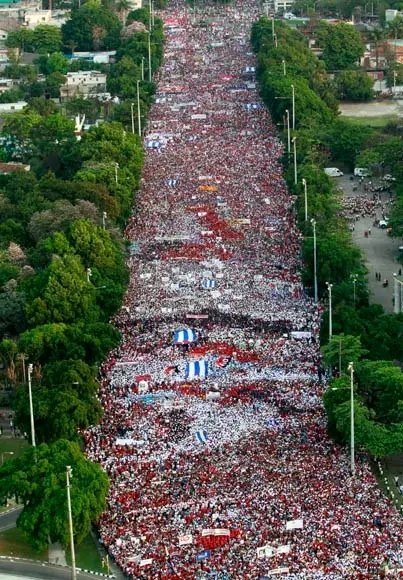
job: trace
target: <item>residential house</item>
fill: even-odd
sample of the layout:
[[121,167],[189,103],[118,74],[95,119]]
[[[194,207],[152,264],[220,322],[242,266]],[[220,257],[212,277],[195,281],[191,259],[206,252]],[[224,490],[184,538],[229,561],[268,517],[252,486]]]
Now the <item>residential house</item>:
[[61,99],[64,100],[80,96],[84,97],[94,95],[101,93],[105,93],[107,76],[106,74],[98,71],[79,71],[75,72],[69,72],[66,76],[66,83],[60,87],[60,91]]

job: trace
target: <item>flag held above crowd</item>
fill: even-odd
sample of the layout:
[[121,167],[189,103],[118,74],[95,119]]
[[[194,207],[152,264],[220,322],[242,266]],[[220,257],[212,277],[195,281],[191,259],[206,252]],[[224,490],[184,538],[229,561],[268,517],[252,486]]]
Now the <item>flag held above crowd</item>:
[[174,333],[173,342],[178,345],[183,344],[188,344],[196,342],[198,338],[198,336],[197,332],[193,329],[188,328],[186,329],[180,330],[176,330]]

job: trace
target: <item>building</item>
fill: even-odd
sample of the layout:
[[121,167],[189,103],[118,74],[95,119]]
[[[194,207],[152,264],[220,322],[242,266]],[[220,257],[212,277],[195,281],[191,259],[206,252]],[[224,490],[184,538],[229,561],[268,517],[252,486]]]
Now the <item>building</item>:
[[99,93],[105,93],[106,89],[106,85],[107,75],[98,71],[78,71],[76,72],[69,72],[66,76],[66,83],[61,86],[60,91],[61,99],[64,100],[80,96],[84,96],[95,95]]
[[86,52],[73,52],[70,58],[72,60],[87,60],[87,61],[99,64],[109,64],[115,62],[116,50],[112,51],[108,51]]
[[14,87],[17,84],[15,79],[0,78],[0,94],[2,94],[7,91]]
[[16,18],[8,17],[0,17],[0,49],[6,48],[6,41],[9,33],[18,29],[21,26]]
[[291,9],[294,3],[294,0],[274,0],[274,9],[276,14],[278,13],[291,12]]
[[21,163],[6,163],[0,162],[0,174],[4,175],[8,174],[13,173],[19,170],[30,171],[30,165],[28,165]]
[[24,108],[28,103],[24,101],[16,101],[18,102],[10,103],[0,103],[0,114],[14,113],[15,112],[22,111]]

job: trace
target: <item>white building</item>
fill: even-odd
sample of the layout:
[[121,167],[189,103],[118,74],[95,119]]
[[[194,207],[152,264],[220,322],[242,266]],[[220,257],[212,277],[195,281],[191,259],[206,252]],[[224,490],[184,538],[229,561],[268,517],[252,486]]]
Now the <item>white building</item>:
[[13,112],[21,111],[23,110],[26,105],[27,107],[27,102],[23,101],[16,101],[18,102],[10,103],[0,103],[0,114],[15,113]]
[[0,94],[2,94],[7,91],[9,90],[18,84],[19,83],[16,83],[15,79],[0,78]]
[[280,13],[289,12],[293,11],[291,9],[294,3],[294,0],[274,0],[274,7],[275,13]]
[[60,89],[61,99],[67,99],[79,96],[86,96],[105,92],[107,75],[98,71],[79,71],[75,72],[69,72],[66,76],[66,82]]

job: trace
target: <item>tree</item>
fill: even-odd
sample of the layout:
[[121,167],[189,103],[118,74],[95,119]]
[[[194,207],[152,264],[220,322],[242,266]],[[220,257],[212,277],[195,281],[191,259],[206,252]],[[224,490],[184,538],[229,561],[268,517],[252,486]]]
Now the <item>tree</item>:
[[60,50],[62,42],[62,38],[61,31],[59,27],[46,24],[40,24],[34,29],[33,34],[33,42],[35,51],[39,53],[55,53]]
[[364,71],[353,71],[343,71],[336,76],[335,82],[337,95],[340,100],[351,101],[368,101],[373,99],[374,93],[373,88],[374,80]]
[[48,279],[41,295],[35,298],[31,303],[27,304],[26,311],[28,322],[32,325],[44,324],[48,322],[76,322],[81,319],[96,321],[99,315],[95,305],[94,288],[87,282],[84,268],[78,256],[66,255],[62,257],[54,256],[48,270]]
[[335,25],[330,25],[322,21],[316,29],[317,38],[319,45],[323,50],[322,57],[326,65],[327,70],[332,71],[347,69],[354,67],[364,52],[364,48],[359,33],[351,25],[343,23]]
[[94,221],[98,223],[100,218],[98,210],[94,204],[87,201],[79,201],[74,205],[65,200],[57,200],[48,209],[34,213],[31,218],[28,227],[30,233],[34,240],[39,240],[48,237],[54,233],[59,232],[65,232],[69,229],[71,221],[84,218]]
[[[362,126],[358,132],[357,127],[353,122],[341,118],[337,118],[321,131],[321,140],[330,150],[332,158],[347,165],[352,171],[355,166],[355,160],[370,139],[374,133],[373,128]],[[362,167],[368,167],[366,164]]]
[[92,1],[89,1],[82,5],[79,9],[72,12],[72,17],[62,27],[62,33],[64,45],[69,47],[69,44],[74,43],[76,50],[84,51],[98,49],[110,50],[117,49],[120,43],[120,34],[122,25],[117,16],[110,10]]
[[403,374],[400,368],[389,361],[378,361],[365,361],[360,364],[357,369],[357,375],[360,393],[364,398],[366,403],[375,413],[376,420],[387,425],[393,423],[403,422]]
[[30,447],[19,457],[11,461],[7,461],[0,469],[0,497],[4,500],[13,495],[19,498],[24,507],[17,521],[17,527],[23,531],[33,546],[39,550],[46,548],[49,542],[59,542],[66,548],[69,544],[69,532],[67,523],[66,466],[72,466],[71,498],[75,544],[79,545],[89,531],[91,523],[96,521],[105,508],[105,500],[108,489],[108,478],[99,465],[89,462],[82,454],[77,444],[64,440],[60,440],[50,445],[42,444],[35,448]]
[[[98,423],[101,417],[101,407],[96,395],[98,386],[94,378],[95,370],[80,360],[59,360],[45,365],[41,384],[33,381],[32,390],[33,404],[35,411],[35,427],[37,439],[42,442],[51,442],[61,439],[75,440],[79,438],[81,432],[92,424]],[[17,389],[16,400],[14,404],[16,424],[24,431],[29,431],[30,420],[28,393],[25,385]]]
[[47,116],[56,112],[56,104],[51,100],[47,99],[42,96],[34,97],[28,100],[28,110],[36,112],[43,117]]
[[359,336],[355,336],[340,334],[338,335],[333,335],[330,340],[322,349],[325,365],[329,368],[338,368],[340,374],[347,371],[347,368],[350,362],[357,363],[367,351],[361,347],[361,341]]

